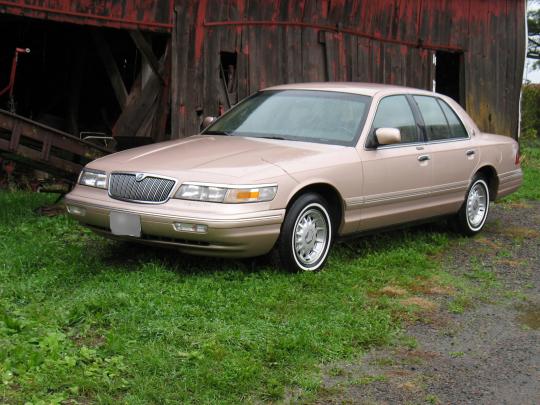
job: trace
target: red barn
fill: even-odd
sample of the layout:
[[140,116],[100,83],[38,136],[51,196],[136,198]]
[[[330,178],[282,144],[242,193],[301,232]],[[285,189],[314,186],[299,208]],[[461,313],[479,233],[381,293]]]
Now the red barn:
[[0,0],[0,91],[10,82],[12,59],[16,48],[30,48],[30,54],[19,53],[15,83],[11,92],[0,95],[0,108],[10,108],[18,114],[75,135],[104,134],[119,138],[137,136],[137,143],[187,136],[197,131],[204,116],[219,114],[241,99],[263,87],[282,83],[316,81],[359,81],[389,83],[435,90],[452,96],[462,104],[483,130],[517,137],[519,121],[519,102],[526,43],[525,21],[526,1],[522,0],[195,0],[72,1],[57,0]]

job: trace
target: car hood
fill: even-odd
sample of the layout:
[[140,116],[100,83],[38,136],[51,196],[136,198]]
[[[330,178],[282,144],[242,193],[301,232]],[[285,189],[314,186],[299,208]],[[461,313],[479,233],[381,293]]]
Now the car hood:
[[127,171],[151,173],[174,177],[184,176],[187,171],[191,181],[199,181],[224,182],[240,180],[245,181],[256,181],[281,176],[299,167],[308,168],[298,162],[308,160],[310,165],[316,165],[316,160],[322,162],[326,160],[322,155],[338,153],[344,149],[352,149],[341,146],[313,143],[230,136],[196,135],[188,138],[154,144],[122,151],[93,161],[87,167],[107,171]]

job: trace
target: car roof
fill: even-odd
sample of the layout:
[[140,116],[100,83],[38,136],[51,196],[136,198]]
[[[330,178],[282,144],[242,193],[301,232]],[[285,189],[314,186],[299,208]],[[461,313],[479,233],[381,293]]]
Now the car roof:
[[309,90],[328,91],[348,93],[364,95],[369,96],[373,96],[380,92],[387,93],[406,93],[429,94],[434,94],[433,92],[402,86],[372,83],[352,82],[313,82],[311,83],[299,83],[279,85],[263,89],[263,91],[270,90]]

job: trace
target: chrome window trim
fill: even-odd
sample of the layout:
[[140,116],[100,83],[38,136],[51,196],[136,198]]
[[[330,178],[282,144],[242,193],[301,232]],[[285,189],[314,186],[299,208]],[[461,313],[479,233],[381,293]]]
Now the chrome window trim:
[[[176,191],[178,183],[178,180],[172,177],[160,175],[152,173],[145,172],[129,171],[113,171],[108,175],[107,179],[108,183],[107,188],[107,192],[109,197],[114,200],[127,202],[131,202],[140,204],[157,205],[163,204],[169,201]],[[163,201],[158,202],[154,202],[137,200],[118,198],[112,196],[110,190],[110,177],[114,174],[120,174],[135,175],[143,173],[146,177],[151,177],[174,181],[173,187],[167,196]]]
[[387,145],[383,145],[376,148],[369,148],[364,150],[372,151],[389,149],[398,148],[403,148],[407,147],[416,146],[414,147],[423,146],[422,147],[426,145],[426,142],[417,142],[413,143],[397,144]]

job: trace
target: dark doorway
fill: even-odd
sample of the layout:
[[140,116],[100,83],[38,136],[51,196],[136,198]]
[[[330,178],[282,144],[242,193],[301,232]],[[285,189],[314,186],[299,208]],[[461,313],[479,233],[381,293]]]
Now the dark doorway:
[[436,51],[436,92],[446,95],[458,102],[461,106],[465,108],[463,62],[463,53],[454,52]]
[[[109,65],[115,65],[115,69],[118,73],[118,80],[125,89],[126,94],[133,90],[141,71],[142,57],[128,31],[106,28],[97,28],[79,25],[4,15],[0,15],[0,90],[9,82],[13,54],[16,48],[29,48],[31,52],[20,56],[16,71],[16,82],[14,88],[14,103],[9,104],[8,94],[0,95],[0,109],[11,109],[18,114],[47,125],[81,137],[90,134],[99,134],[110,135],[114,125],[123,109],[111,84],[110,75],[99,51],[99,47],[106,47],[110,56]],[[164,53],[167,37],[155,34],[145,36],[158,58]],[[100,37],[99,43],[94,39]]]

